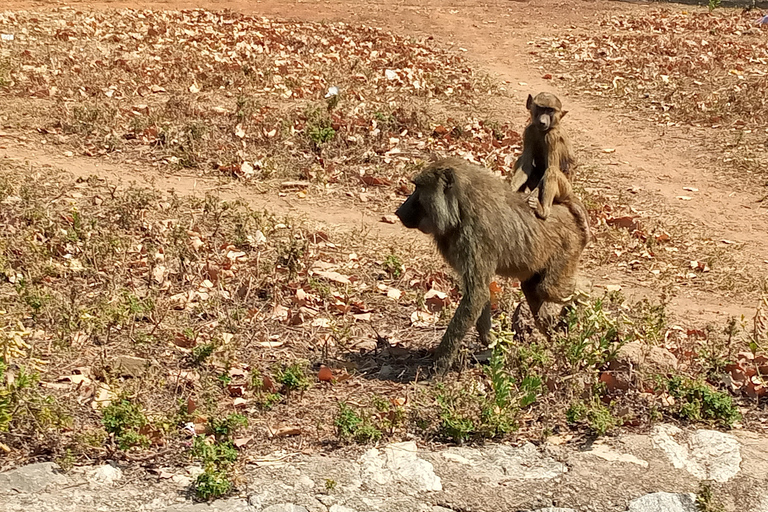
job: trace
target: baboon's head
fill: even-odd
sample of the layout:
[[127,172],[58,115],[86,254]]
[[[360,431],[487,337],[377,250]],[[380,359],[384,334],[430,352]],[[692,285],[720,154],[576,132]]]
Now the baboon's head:
[[559,99],[553,94],[543,92],[538,94],[534,99],[529,93],[526,104],[526,108],[530,111],[532,122],[540,131],[545,132],[553,128],[567,112],[562,110],[562,105]]
[[446,234],[458,226],[460,217],[457,190],[458,186],[456,172],[452,165],[444,160],[440,160],[430,164],[411,181],[415,184],[415,190],[397,210],[396,214],[407,228],[417,228],[421,231],[438,237]]

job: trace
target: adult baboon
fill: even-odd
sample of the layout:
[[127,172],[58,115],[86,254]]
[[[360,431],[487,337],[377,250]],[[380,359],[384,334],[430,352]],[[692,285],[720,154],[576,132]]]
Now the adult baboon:
[[574,290],[578,260],[587,240],[586,234],[567,206],[555,204],[546,220],[539,220],[527,204],[525,195],[510,188],[484,168],[456,158],[448,158],[431,163],[413,179],[416,189],[395,213],[407,228],[415,228],[432,235],[442,255],[461,277],[463,297],[437,349],[436,364],[440,373],[449,370],[457,355],[460,343],[471,324],[475,324],[482,342],[487,343],[491,324],[490,295],[489,286],[495,274],[517,278],[539,328],[546,333],[555,326],[562,311],[564,301]]
[[531,121],[524,130],[523,141],[523,153],[515,163],[510,183],[514,190],[531,190],[528,200],[529,206],[535,210],[537,216],[542,219],[547,219],[553,203],[566,204],[579,220],[585,232],[589,235],[589,224],[586,211],[582,204],[574,194],[569,180],[571,169],[575,161],[571,144],[560,124],[560,120],[566,115],[567,111],[563,111],[561,101],[553,94],[541,92],[535,98],[528,94],[526,106],[531,115]]

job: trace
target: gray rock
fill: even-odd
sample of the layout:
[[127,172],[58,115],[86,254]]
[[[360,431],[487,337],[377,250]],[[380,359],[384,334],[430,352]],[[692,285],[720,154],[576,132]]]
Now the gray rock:
[[610,369],[616,371],[627,371],[631,369],[642,371],[661,373],[669,373],[673,371],[677,368],[678,364],[677,358],[668,350],[661,347],[651,346],[639,341],[633,341],[622,346],[617,353],[614,360],[610,364]]
[[297,490],[306,489],[314,489],[315,485],[314,481],[306,475],[300,475],[295,485]]
[[333,505],[329,508],[329,512],[357,512],[356,510],[348,507],[336,504],[334,505]]
[[309,512],[305,507],[289,503],[283,503],[281,504],[272,505],[263,509],[262,512]]
[[662,492],[658,492],[643,496],[631,501],[627,512],[697,512],[696,499],[695,495],[691,493],[682,494],[678,494]]
[[118,467],[109,464],[105,464],[95,468],[93,471],[91,471],[88,477],[90,481],[98,485],[112,485],[122,478],[122,470]]
[[367,451],[362,455],[361,460],[364,475],[370,480],[384,486],[397,482],[401,483],[407,489],[413,491],[442,491],[441,479],[435,474],[433,465],[429,462],[418,457],[416,443],[410,442],[393,443],[386,446],[381,453],[376,447]]
[[448,460],[473,467],[473,472],[477,477],[485,479],[491,482],[498,482],[502,480],[527,480],[550,479],[560,476],[568,470],[566,465],[544,454],[531,443],[526,443],[520,447],[494,445],[481,449],[462,447],[455,447],[443,452],[443,457]]
[[145,373],[149,363],[147,359],[126,355],[122,355],[117,357],[111,362],[111,366],[121,377],[140,377]]
[[0,493],[8,492],[13,490],[24,493],[38,493],[50,486],[67,484],[68,480],[64,475],[60,473],[60,469],[57,464],[50,462],[33,464],[19,468],[0,474]]
[[651,434],[652,440],[655,445],[665,452],[671,463],[677,468],[685,469],[698,479],[705,480],[713,480],[721,483],[726,482],[735,476],[740,470],[741,461],[740,444],[734,436],[717,431],[709,430],[698,430],[689,435],[676,426],[666,424],[654,427]]
[[205,503],[195,504],[185,504],[177,505],[165,508],[162,512],[256,512],[256,509],[250,506],[244,499],[238,498],[231,498],[224,500],[218,500],[214,501],[209,504]]

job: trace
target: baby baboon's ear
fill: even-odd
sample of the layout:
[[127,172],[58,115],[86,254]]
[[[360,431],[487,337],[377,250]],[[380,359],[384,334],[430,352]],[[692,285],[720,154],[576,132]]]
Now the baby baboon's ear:
[[563,110],[561,112],[560,118],[562,119],[568,112],[569,111]]
[[531,94],[529,94],[526,101],[526,108],[531,111],[533,103],[533,98]]

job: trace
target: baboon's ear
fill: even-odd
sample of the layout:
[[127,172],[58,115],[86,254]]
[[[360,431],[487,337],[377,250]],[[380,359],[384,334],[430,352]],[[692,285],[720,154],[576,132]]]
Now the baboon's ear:
[[533,103],[533,98],[531,94],[529,94],[527,98],[526,104],[526,108],[531,111]]
[[564,110],[562,111],[561,112],[560,119],[561,119],[569,112],[565,110]]
[[444,192],[448,192],[452,188],[456,180],[455,172],[453,168],[448,167],[448,168],[443,169]]

